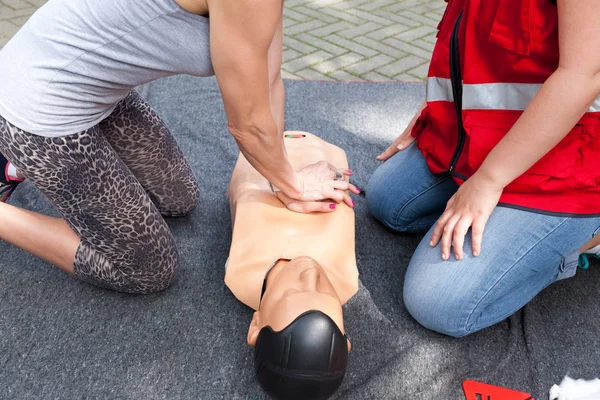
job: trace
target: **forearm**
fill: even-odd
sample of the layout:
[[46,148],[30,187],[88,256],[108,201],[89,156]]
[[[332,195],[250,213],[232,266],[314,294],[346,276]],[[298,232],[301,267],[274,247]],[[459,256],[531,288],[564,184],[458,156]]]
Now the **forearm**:
[[284,110],[285,106],[285,90],[283,82],[279,73],[278,77],[272,85],[270,93],[271,94],[270,99],[271,107],[278,129],[279,134],[282,136],[285,128]]
[[277,122],[271,114],[261,117],[255,117],[241,128],[230,125],[230,131],[234,137],[242,153],[253,167],[270,182],[289,196],[297,199],[302,193],[302,182],[288,161],[282,133]]
[[594,101],[600,92],[600,76],[581,73],[572,70],[558,69],[545,83],[513,127],[489,154],[477,173],[491,180],[496,184],[505,187],[527,170],[560,142],[569,132]]

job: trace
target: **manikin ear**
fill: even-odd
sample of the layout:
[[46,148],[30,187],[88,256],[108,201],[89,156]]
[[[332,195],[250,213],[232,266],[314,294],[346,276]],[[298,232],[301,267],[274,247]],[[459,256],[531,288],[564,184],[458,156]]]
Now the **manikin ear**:
[[250,324],[248,332],[247,341],[250,346],[255,346],[258,336],[260,332],[260,324],[259,326],[260,315],[258,311],[254,312],[252,320]]

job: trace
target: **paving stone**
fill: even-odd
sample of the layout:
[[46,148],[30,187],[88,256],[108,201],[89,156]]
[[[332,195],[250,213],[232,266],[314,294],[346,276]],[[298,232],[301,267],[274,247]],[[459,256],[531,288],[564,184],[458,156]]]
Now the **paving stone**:
[[302,78],[289,72],[282,69],[281,74],[282,78],[285,79],[302,80]]
[[419,47],[413,45],[413,44],[402,41],[395,38],[389,38],[382,41],[383,43],[413,55],[418,56],[426,60],[431,58],[431,53]]
[[9,20],[20,17],[27,16],[31,16],[38,8],[30,7],[17,9],[13,9],[8,7],[4,7],[0,9],[0,20]]
[[355,38],[355,41],[367,47],[374,49],[383,54],[389,55],[393,58],[399,59],[405,57],[407,53],[394,47],[387,45],[382,42],[376,41],[365,36],[361,37]]
[[361,36],[375,30],[379,30],[382,26],[378,24],[371,22],[362,25],[337,32],[337,35],[344,37],[348,39],[352,39],[358,36]]
[[0,36],[7,39],[12,37],[19,30],[19,26],[15,25],[8,21],[0,21]]
[[284,68],[288,71],[294,73],[298,75],[298,71],[311,66],[319,63],[332,57],[332,55],[321,50],[317,51],[317,52],[303,56],[289,62],[283,64]]
[[296,35],[296,38],[306,43],[311,43],[311,45],[315,46],[327,52],[337,56],[348,52],[349,50],[336,44],[330,42],[319,38],[315,37],[308,33],[303,33],[305,34]]
[[394,81],[407,82],[422,82],[422,79],[416,77],[411,75],[406,74],[402,74],[393,78]]
[[327,23],[323,21],[313,19],[313,20],[295,25],[286,30],[285,29],[286,34],[292,36],[296,34],[314,30],[327,25]]
[[426,50],[431,53],[433,52],[434,47],[434,43],[428,42],[421,39],[417,39],[417,40],[412,41],[412,44],[422,48],[425,50]]
[[47,1],[48,0],[27,0],[26,2],[37,8],[38,8],[44,5]]
[[312,70],[313,69],[323,74],[327,74],[335,72],[337,70],[341,70],[362,60],[364,60],[363,56],[352,52],[336,57],[330,59],[322,63],[312,66]]
[[366,57],[371,57],[377,54],[378,52],[370,48],[364,46],[360,44],[355,41],[350,40],[334,35],[329,38],[332,42],[348,49],[354,52],[362,55]]
[[351,28],[355,28],[354,25],[346,21],[342,21],[329,25],[328,25],[318,29],[305,30],[304,32],[310,32],[314,36],[321,37],[330,35],[339,31],[343,31]]
[[424,25],[417,28],[407,30],[394,36],[396,38],[403,41],[410,42],[433,33],[438,30],[432,28]]
[[401,74],[406,72],[424,63],[422,58],[411,55],[394,62],[386,65],[380,68],[376,69],[376,72],[390,77],[394,77]]
[[20,0],[2,0],[1,3],[11,8],[16,9],[30,8],[31,6],[30,4],[24,1]]
[[389,82],[395,80],[393,79],[388,77],[377,73],[373,71],[362,75],[364,79],[368,81],[379,82]]
[[426,80],[428,74],[429,68],[429,62],[426,63],[405,72],[409,75],[415,76],[421,80]]
[[396,59],[384,54],[380,54],[376,56],[356,63],[345,69],[345,70],[354,74],[358,76],[363,75],[377,68],[379,68],[394,61]]
[[328,81],[332,81],[335,80],[321,73],[310,68],[306,68],[296,73],[298,76],[306,80]]
[[348,72],[342,70],[338,70],[328,75],[329,77],[334,79],[338,81],[343,81],[347,82],[356,81],[359,79],[356,75],[349,74]]
[[378,41],[382,40],[386,38],[391,37],[409,29],[409,27],[398,23],[394,24],[381,29],[369,32],[364,35],[369,38]]

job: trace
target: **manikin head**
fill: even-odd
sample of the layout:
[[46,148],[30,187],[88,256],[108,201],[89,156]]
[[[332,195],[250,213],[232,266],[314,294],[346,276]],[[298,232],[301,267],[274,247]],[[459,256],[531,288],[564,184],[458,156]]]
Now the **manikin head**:
[[299,257],[289,261],[280,261],[268,272],[259,309],[254,314],[248,333],[248,343],[255,347],[255,365],[257,377],[264,390],[275,399],[283,400],[306,399],[327,399],[335,392],[342,382],[345,373],[350,343],[344,333],[342,305],[337,294],[324,269],[314,260],[308,257]]

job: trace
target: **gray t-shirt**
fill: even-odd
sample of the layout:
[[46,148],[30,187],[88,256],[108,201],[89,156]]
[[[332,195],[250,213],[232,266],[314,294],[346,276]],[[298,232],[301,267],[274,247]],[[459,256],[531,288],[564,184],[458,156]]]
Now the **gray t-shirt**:
[[12,124],[32,134],[49,137],[57,137],[76,133],[93,127],[110,114],[118,103],[134,87],[162,77],[179,74],[209,76],[214,74],[210,56],[208,19],[185,11],[172,0],[51,0],[40,8],[0,52],[0,115]]

